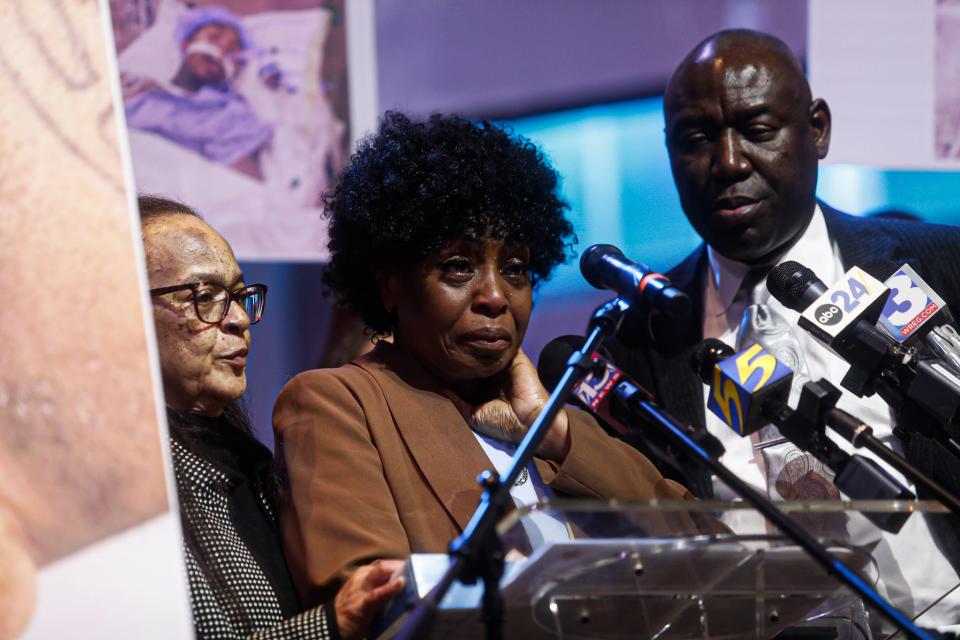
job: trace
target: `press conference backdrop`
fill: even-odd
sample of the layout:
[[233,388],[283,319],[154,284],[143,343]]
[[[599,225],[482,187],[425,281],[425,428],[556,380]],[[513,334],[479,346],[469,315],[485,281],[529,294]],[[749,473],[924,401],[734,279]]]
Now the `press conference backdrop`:
[[[518,132],[541,145],[563,177],[562,191],[572,206],[570,213],[579,241],[579,252],[592,244],[601,242],[619,245],[627,256],[663,271],[675,265],[701,242],[687,221],[676,194],[663,137],[662,98],[656,97],[524,118],[507,122]],[[851,213],[867,215],[892,210],[912,213],[929,222],[960,225],[960,173],[947,171],[894,171],[862,166],[822,164],[817,195],[835,207]],[[609,294],[593,291],[580,275],[577,259],[559,268],[555,277],[541,288],[539,309],[534,313],[524,348],[534,357],[551,338],[561,334],[582,332],[592,306]]]
[[[571,205],[571,214],[582,249],[600,241],[620,246],[627,256],[659,269],[671,268],[701,241],[684,217],[673,183],[663,136],[662,98],[656,97],[509,121],[516,132],[540,144],[563,176],[563,191]],[[851,213],[864,214],[893,209],[915,213],[928,222],[951,224],[960,223],[960,173],[939,171],[897,171],[850,165],[821,165],[818,196],[835,207]],[[590,288],[581,277],[575,260],[560,268],[556,277],[542,289],[543,297],[566,297]]]

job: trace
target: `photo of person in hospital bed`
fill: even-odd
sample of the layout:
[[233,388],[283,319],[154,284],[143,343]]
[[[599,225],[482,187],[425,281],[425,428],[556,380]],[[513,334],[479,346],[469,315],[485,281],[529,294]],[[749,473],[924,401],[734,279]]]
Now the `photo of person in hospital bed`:
[[326,258],[326,227],[320,214],[320,195],[343,166],[349,150],[346,36],[347,14],[342,0],[109,0],[137,191],[161,194],[195,204],[224,235],[241,260],[321,260]]
[[155,133],[198,153],[208,160],[229,166],[259,180],[263,178],[258,153],[272,138],[273,128],[260,120],[242,95],[230,84],[236,78],[239,56],[250,44],[237,17],[221,6],[183,12],[177,24],[176,41],[182,52],[182,62],[170,82],[160,83],[148,78],[124,75],[123,80],[127,122],[129,127]]

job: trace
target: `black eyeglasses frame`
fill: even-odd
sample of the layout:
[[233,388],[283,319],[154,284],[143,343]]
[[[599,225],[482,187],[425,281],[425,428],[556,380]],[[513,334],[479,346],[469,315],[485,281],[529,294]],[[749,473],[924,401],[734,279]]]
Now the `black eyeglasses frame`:
[[[158,296],[185,290],[191,291],[193,303],[197,318],[202,322],[214,325],[221,323],[228,314],[231,304],[236,301],[246,313],[246,307],[242,301],[245,296],[260,294],[262,301],[259,307],[259,312],[254,318],[248,315],[251,324],[256,324],[262,319],[268,287],[264,284],[259,283],[247,285],[231,290],[217,283],[205,282],[196,282],[151,289],[149,291],[151,296]],[[218,287],[226,291],[229,298],[228,302],[225,306],[220,318],[215,321],[206,320],[202,315],[197,298],[197,290],[203,286],[213,286]]]

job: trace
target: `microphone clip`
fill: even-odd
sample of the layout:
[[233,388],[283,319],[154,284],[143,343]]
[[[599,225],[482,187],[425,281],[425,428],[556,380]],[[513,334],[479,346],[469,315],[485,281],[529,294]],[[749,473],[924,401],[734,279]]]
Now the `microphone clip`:
[[834,408],[841,395],[841,391],[824,379],[817,382],[809,382],[803,385],[797,407],[780,427],[781,432],[797,446],[813,455],[829,468],[836,470],[843,465],[847,457],[826,434],[826,426],[829,412]]
[[[841,391],[825,379],[804,384],[797,407],[781,430],[795,444],[806,450],[836,472],[833,482],[838,489],[855,500],[915,500],[916,496],[872,459],[846,453],[826,435],[826,427],[837,402],[841,396]],[[866,518],[885,531],[898,532],[909,518],[910,512],[876,513],[863,513]]]
[[623,296],[619,296],[599,305],[592,315],[588,325],[588,332],[599,328],[605,338],[610,337],[617,333],[624,318],[631,307],[630,303]]

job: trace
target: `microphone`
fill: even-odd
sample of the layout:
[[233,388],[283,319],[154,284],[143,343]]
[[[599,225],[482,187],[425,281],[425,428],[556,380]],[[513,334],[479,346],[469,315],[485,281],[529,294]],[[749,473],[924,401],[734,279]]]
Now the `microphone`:
[[794,261],[787,261],[771,270],[767,279],[767,287],[771,294],[785,306],[801,313],[799,325],[844,359],[858,346],[856,338],[868,334],[875,334],[885,344],[889,343],[874,325],[886,303],[889,289],[874,277],[857,267],[851,268],[836,284],[829,288],[808,268]]
[[879,326],[898,343],[917,345],[921,340],[951,369],[953,374],[960,375],[960,336],[951,324],[954,320],[946,303],[922,278],[909,264],[904,264],[883,283],[892,290],[880,317]]
[[943,359],[953,371],[956,374],[960,375],[960,335],[952,325],[944,324],[931,330],[925,337],[927,344],[931,349],[935,353]]
[[[629,434],[639,436],[654,454],[682,471],[675,458],[679,453],[659,429],[641,430],[629,427],[632,412],[631,405],[641,402],[655,403],[654,395],[635,382],[600,353],[595,352],[590,356],[596,366],[585,378],[576,384],[571,394],[574,403],[596,416],[614,431],[624,436]],[[582,336],[569,335],[556,338],[546,345],[542,351],[537,364],[538,375],[545,387],[549,389],[556,386],[564,372],[571,355],[586,342]],[[681,425],[686,435],[712,456],[719,457],[725,452],[722,443],[705,430],[689,425]]]
[[908,264],[904,264],[883,283],[892,291],[882,310],[879,320],[879,327],[900,344],[915,343],[936,327],[948,324],[953,320],[945,301]]
[[[652,403],[637,398],[638,386],[622,382],[615,385],[614,389],[623,389],[632,401],[626,408],[630,413],[629,418],[642,417],[652,428],[644,431],[660,431],[681,449],[688,452],[691,459],[703,465],[739,494],[771,522],[812,556],[820,566],[874,606],[890,621],[904,628],[913,636],[919,638],[927,637],[905,615],[884,599],[846,564],[834,556],[805,529],[780,511],[768,498],[739,478],[688,436],[674,418]],[[550,401],[533,426],[534,438],[529,435],[521,444],[519,452],[525,451],[524,446],[535,440],[538,429],[555,415],[555,400],[567,395],[575,378],[577,369],[583,370],[584,354],[577,348],[567,359],[568,365],[559,377],[560,384],[554,383]],[[517,464],[499,486],[506,486],[515,481]],[[595,327],[586,343],[593,347],[601,329]],[[549,381],[551,372],[545,367],[537,369],[543,381]],[[441,589],[438,596],[428,602],[430,606],[435,606],[444,593]],[[446,578],[440,582],[449,584],[453,578]],[[481,506],[494,502],[482,501]],[[630,386],[635,392],[630,395]],[[596,354],[594,360],[602,357]]]
[[[784,305],[801,313],[799,325],[851,365],[840,385],[858,396],[871,395],[876,392],[894,409],[909,416],[912,429],[938,440],[956,455],[960,456],[960,446],[947,434],[926,424],[932,422],[945,426],[960,422],[960,379],[938,358],[921,357],[916,349],[908,349],[874,325],[887,303],[888,288],[858,267],[850,269],[839,282],[828,289],[811,270],[794,261],[788,261],[774,268],[768,276],[767,285],[771,294]],[[896,283],[906,285],[902,279]]]
[[653,271],[646,265],[628,260],[617,247],[606,244],[595,244],[588,248],[581,257],[580,264],[581,273],[590,285],[599,289],[610,289],[630,302],[631,306],[655,310],[675,320],[681,321],[686,319],[690,310],[690,300],[686,294],[673,286],[666,276]]
[[742,437],[751,434],[772,422],[765,414],[767,406],[786,405],[793,379],[793,372],[757,343],[735,356],[733,349],[718,339],[706,339],[699,344],[692,358],[693,368],[703,382],[711,388],[707,408]]
[[[904,628],[913,636],[919,638],[927,637],[905,615],[884,599],[846,564],[834,556],[805,529],[780,511],[768,498],[739,478],[691,438],[677,421],[653,403],[639,398],[639,388],[625,380],[612,386],[619,396],[621,391],[630,401],[625,408],[629,413],[628,418],[642,418],[651,428],[643,431],[660,432],[682,450],[688,452],[690,459],[703,465],[739,494],[771,522],[812,556],[820,566],[874,606],[890,621]],[[521,444],[519,452],[525,451],[525,445],[535,441],[538,430],[555,415],[556,400],[566,395],[572,387],[578,369],[583,370],[584,354],[577,348],[567,358],[567,365],[559,377],[559,385],[551,379],[557,376],[545,366],[537,368],[542,380],[554,388],[547,406],[533,426],[533,439],[529,434]],[[516,463],[500,486],[508,485],[516,480]],[[594,328],[589,339],[583,344],[589,344],[592,349],[601,328]],[[428,602],[434,607],[444,593],[441,589],[438,597]],[[599,360],[599,354],[593,354],[592,360]],[[448,584],[453,579],[446,579],[441,582]],[[481,506],[494,503],[481,501]]]
[[[854,437],[864,430],[863,422],[834,406],[841,392],[825,380],[804,384],[797,410],[790,409],[786,403],[793,372],[757,343],[738,353],[720,340],[707,338],[697,347],[692,363],[694,370],[710,389],[708,408],[729,427],[744,436],[772,423],[793,444],[812,455],[836,473],[832,483],[855,500],[915,500],[916,496],[872,459],[846,453],[825,434],[825,425],[847,437]],[[865,514],[874,524],[888,531],[899,532],[910,513],[893,514]],[[731,404],[739,408],[739,415],[730,410]]]
[[798,324],[840,357],[852,365],[841,384],[857,396],[872,395],[882,371],[896,369],[907,353],[891,338],[876,328],[875,324],[885,304],[889,290],[880,282],[857,267],[850,269],[839,282],[829,289],[810,269],[794,261],[787,261],[772,269],[767,279],[767,286],[772,296],[789,308],[801,313]]
[[879,319],[879,326],[899,344],[915,344],[919,350],[925,342],[936,358],[920,352],[911,362],[908,396],[919,403],[946,424],[955,423],[960,417],[960,347],[957,340],[958,334],[951,324],[953,317],[944,300],[906,263],[884,282],[892,290]]

